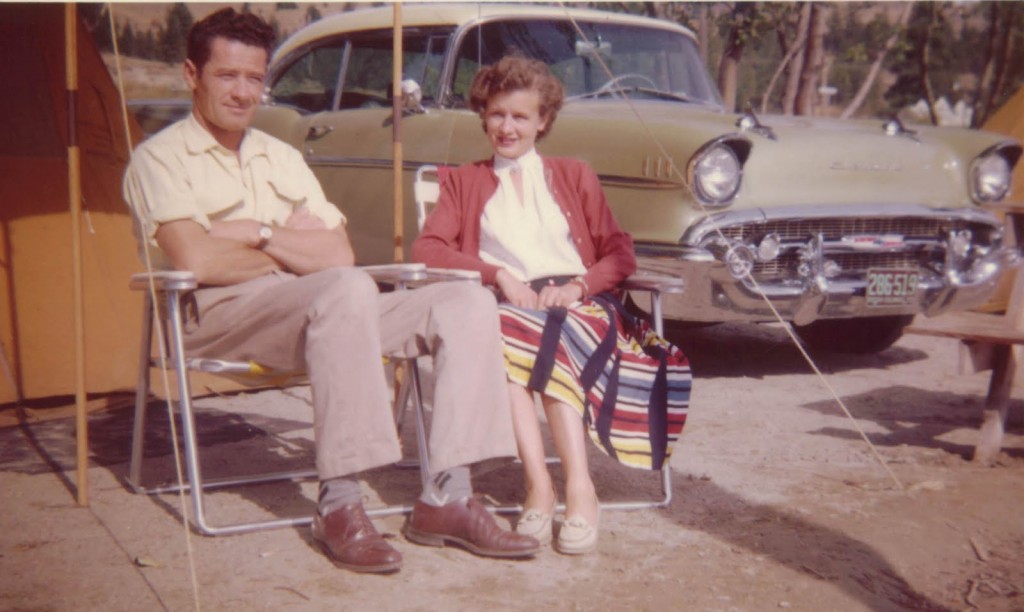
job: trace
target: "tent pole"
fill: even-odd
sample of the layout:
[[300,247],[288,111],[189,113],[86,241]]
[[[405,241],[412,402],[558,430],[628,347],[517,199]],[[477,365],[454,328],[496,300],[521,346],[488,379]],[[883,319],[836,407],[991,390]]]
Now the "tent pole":
[[393,92],[393,186],[394,232],[394,262],[399,263],[404,262],[404,231],[403,184],[402,180],[404,160],[403,155],[401,130],[402,110],[402,93],[401,89],[402,73],[402,54],[403,50],[402,31],[402,11],[400,2],[395,2],[393,10],[393,72],[392,76]]
[[81,202],[80,161],[76,125],[77,92],[78,87],[77,44],[77,12],[75,3],[65,3],[65,52],[68,128],[68,175],[71,230],[73,301],[75,345],[74,349],[77,451],[77,501],[80,506],[88,506],[88,438],[85,399],[84,340],[84,303],[81,252]]

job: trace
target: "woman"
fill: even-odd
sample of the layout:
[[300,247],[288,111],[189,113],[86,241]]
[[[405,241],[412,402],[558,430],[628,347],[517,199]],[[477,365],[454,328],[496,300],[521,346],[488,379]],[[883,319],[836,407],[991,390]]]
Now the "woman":
[[[470,107],[480,115],[495,156],[454,169],[443,182],[440,198],[413,247],[414,259],[435,267],[477,270],[499,293],[513,421],[524,472],[526,496],[517,531],[548,543],[552,537],[552,516],[558,499],[547,467],[532,391],[539,391],[565,477],[565,518],[555,545],[564,554],[581,554],[596,547],[600,506],[588,469],[582,418],[592,439],[605,451],[627,465],[659,469],[684,424],[690,385],[689,369],[681,352],[649,333],[606,294],[637,269],[631,238],[613,219],[594,171],[582,161],[538,156],[534,144],[549,133],[565,96],[561,85],[542,62],[511,56],[479,71],[471,87]],[[650,392],[654,382],[661,393]]]

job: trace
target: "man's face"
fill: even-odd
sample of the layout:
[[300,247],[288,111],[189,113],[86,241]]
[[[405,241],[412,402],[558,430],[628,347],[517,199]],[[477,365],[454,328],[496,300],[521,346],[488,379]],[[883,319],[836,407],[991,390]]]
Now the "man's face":
[[193,112],[198,120],[221,144],[230,149],[237,149],[258,107],[266,73],[268,58],[265,49],[218,37],[211,42],[210,58],[201,71],[188,59],[185,63],[185,79],[193,94]]

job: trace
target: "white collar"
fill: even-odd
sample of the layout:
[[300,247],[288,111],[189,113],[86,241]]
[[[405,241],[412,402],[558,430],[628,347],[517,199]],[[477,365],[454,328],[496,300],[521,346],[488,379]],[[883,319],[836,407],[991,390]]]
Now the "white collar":
[[517,167],[524,171],[531,169],[541,168],[543,164],[542,160],[535,148],[532,148],[517,159],[508,158],[495,153],[494,158],[494,168],[496,173],[512,169]]

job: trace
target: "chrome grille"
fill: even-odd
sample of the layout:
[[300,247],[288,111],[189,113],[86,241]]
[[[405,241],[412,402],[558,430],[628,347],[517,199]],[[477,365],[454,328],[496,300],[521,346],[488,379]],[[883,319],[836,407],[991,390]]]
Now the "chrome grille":
[[961,222],[952,222],[939,219],[904,217],[890,218],[836,218],[777,220],[739,226],[722,227],[721,230],[725,237],[747,241],[768,233],[776,233],[784,240],[803,240],[822,233],[826,240],[838,240],[845,236],[860,234],[898,234],[908,238],[917,237],[925,237],[930,238],[943,236],[951,230],[966,226]]
[[[932,260],[935,255],[922,252],[899,252],[895,253],[831,253],[826,257],[838,263],[844,274],[862,274],[869,269],[924,269]],[[761,279],[795,278],[800,256],[794,252],[788,252],[771,261],[755,263],[753,274]]]

